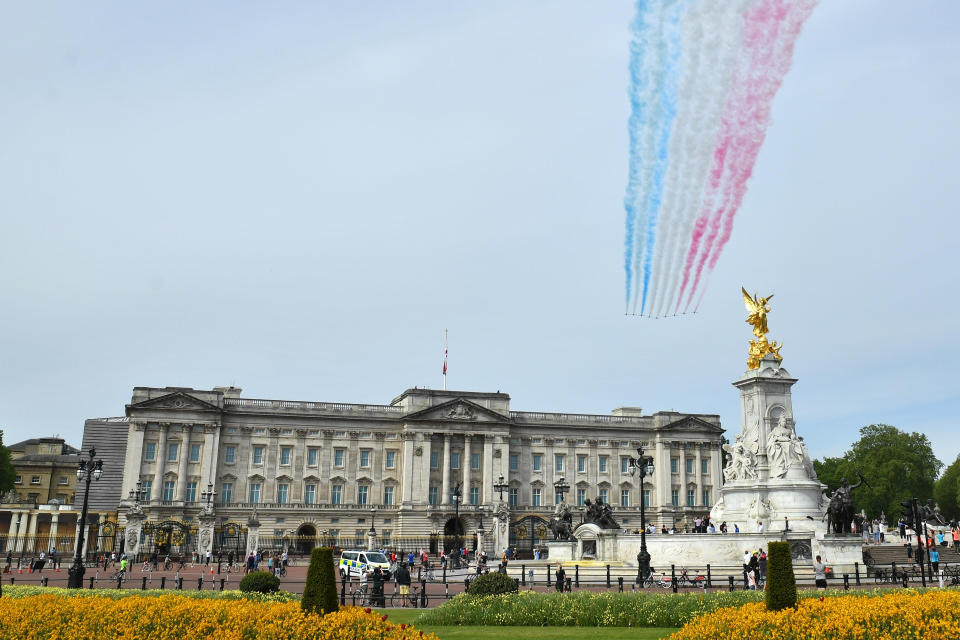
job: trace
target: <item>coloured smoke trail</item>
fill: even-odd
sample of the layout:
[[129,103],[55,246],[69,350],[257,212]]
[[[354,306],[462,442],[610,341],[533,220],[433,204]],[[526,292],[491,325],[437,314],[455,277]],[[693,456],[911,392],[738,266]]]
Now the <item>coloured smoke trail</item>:
[[630,55],[631,98],[629,175],[625,198],[626,222],[625,255],[627,313],[657,317],[696,310],[709,278],[729,237],[768,127],[772,102],[791,64],[795,43],[817,0],[638,0],[633,22]]

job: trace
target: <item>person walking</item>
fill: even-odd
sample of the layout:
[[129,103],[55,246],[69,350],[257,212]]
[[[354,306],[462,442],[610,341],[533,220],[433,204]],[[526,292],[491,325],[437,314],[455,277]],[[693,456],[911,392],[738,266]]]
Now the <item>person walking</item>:
[[939,551],[935,547],[929,548],[929,558],[932,570],[934,576],[938,575],[939,571]]
[[397,573],[396,577],[397,581],[397,585],[400,589],[400,600],[405,608],[407,605],[407,600],[409,600],[410,590],[410,570],[401,562],[397,567]]
[[960,527],[953,527],[952,532],[953,546],[955,551],[960,550]]
[[906,537],[906,528],[905,521],[901,517],[898,522],[898,529],[900,540],[904,540]]
[[821,560],[821,556],[817,555],[814,565],[816,589],[827,589],[826,566]]
[[565,579],[566,575],[562,565],[558,565],[558,567],[555,574],[556,578],[556,590],[561,593],[564,589]]
[[767,567],[767,555],[764,550],[761,550],[758,560],[759,566],[759,576],[761,582],[765,582],[766,573]]

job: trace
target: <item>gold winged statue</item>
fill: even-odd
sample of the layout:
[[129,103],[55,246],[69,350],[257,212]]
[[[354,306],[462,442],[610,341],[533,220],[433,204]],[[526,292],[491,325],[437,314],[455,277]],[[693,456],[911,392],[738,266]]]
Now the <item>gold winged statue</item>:
[[773,294],[766,297],[759,297],[756,293],[751,297],[743,286],[742,292],[746,309],[749,314],[746,323],[753,325],[753,333],[757,340],[751,340],[748,352],[748,369],[757,369],[764,356],[772,353],[778,361],[782,361],[779,351],[782,347],[782,343],[768,342],[765,334],[768,333],[767,315],[770,311],[768,301],[772,298]]

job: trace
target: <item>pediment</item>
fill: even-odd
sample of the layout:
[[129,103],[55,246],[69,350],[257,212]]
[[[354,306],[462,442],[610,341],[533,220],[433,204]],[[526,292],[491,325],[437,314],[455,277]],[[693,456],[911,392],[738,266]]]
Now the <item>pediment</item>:
[[133,409],[139,410],[148,409],[182,410],[187,411],[213,411],[220,412],[220,408],[215,405],[195,397],[183,391],[176,391],[171,393],[132,404],[127,406],[128,410]]
[[695,416],[687,416],[676,421],[663,426],[658,430],[663,431],[668,431],[673,430],[680,431],[684,430],[713,433],[723,433],[725,430],[718,426]]
[[456,398],[449,401],[411,414],[405,417],[405,421],[435,421],[465,423],[504,423],[509,419],[505,416],[464,398]]

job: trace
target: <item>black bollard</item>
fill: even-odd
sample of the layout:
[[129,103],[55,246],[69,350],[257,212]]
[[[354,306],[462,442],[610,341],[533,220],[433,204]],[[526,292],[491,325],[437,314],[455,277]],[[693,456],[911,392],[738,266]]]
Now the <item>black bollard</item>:
[[[93,589],[94,587],[94,576],[91,576],[89,579],[89,589]],[[12,577],[11,579],[11,584],[12,582]]]
[[41,581],[42,582],[42,586],[46,587],[48,584],[48,577],[46,576],[44,576]]
[[123,588],[122,587],[122,580],[123,580],[122,576],[118,576],[117,579],[117,584],[116,588],[119,589]]
[[163,590],[165,589],[166,577],[167,576],[162,576],[161,578],[160,585],[160,589]]
[[546,583],[548,588],[551,587],[551,572],[549,562],[546,566],[546,577],[547,575]]
[[904,571],[902,575],[903,585],[904,588],[908,588],[908,575],[906,571]]
[[183,586],[183,577],[181,576],[176,579],[176,590],[182,590]]
[[465,593],[469,591],[470,580],[469,578],[465,578],[464,581]]
[[580,588],[579,575],[579,565],[575,565],[575,584],[576,588]]
[[421,608],[426,608],[427,604],[427,599],[426,584],[425,579],[421,579],[420,583],[421,587],[420,594],[420,604]]
[[217,566],[217,574],[220,575],[221,571],[221,563],[222,562],[218,561]]
[[526,571],[525,564],[521,564],[521,580],[520,584],[523,586],[526,586]]
[[706,588],[712,588],[711,568],[710,564],[707,564],[706,569],[707,573],[706,578]]
[[446,586],[447,582],[447,566],[445,562],[442,567],[443,577],[443,582]]
[[199,578],[198,576],[197,590],[202,590],[203,579],[202,574]]
[[346,583],[346,577],[344,574],[341,578],[341,583],[340,604],[345,606]]
[[855,582],[857,586],[861,586],[860,576],[859,571],[859,563],[855,561]]
[[565,582],[566,584],[566,590],[567,592],[571,592],[571,578],[566,578]]
[[421,566],[417,568],[417,580],[419,583],[422,579],[422,566]]
[[141,590],[146,590],[147,577],[145,576],[143,576],[141,582]]
[[731,574],[731,576],[728,576],[729,584],[729,591],[732,592],[735,590],[734,587],[734,578]]
[[844,572],[843,577],[844,590],[849,590],[849,576],[846,572],[845,574]]
[[606,566],[606,585],[608,589],[611,587],[611,583],[610,566],[608,563]]
[[222,591],[224,590],[226,578],[221,578],[220,581],[220,585],[219,590]]
[[673,593],[677,593],[678,589],[676,577],[675,572],[675,565],[671,564],[671,581],[672,589]]
[[623,577],[619,575],[618,580],[618,591],[622,593],[623,591]]

